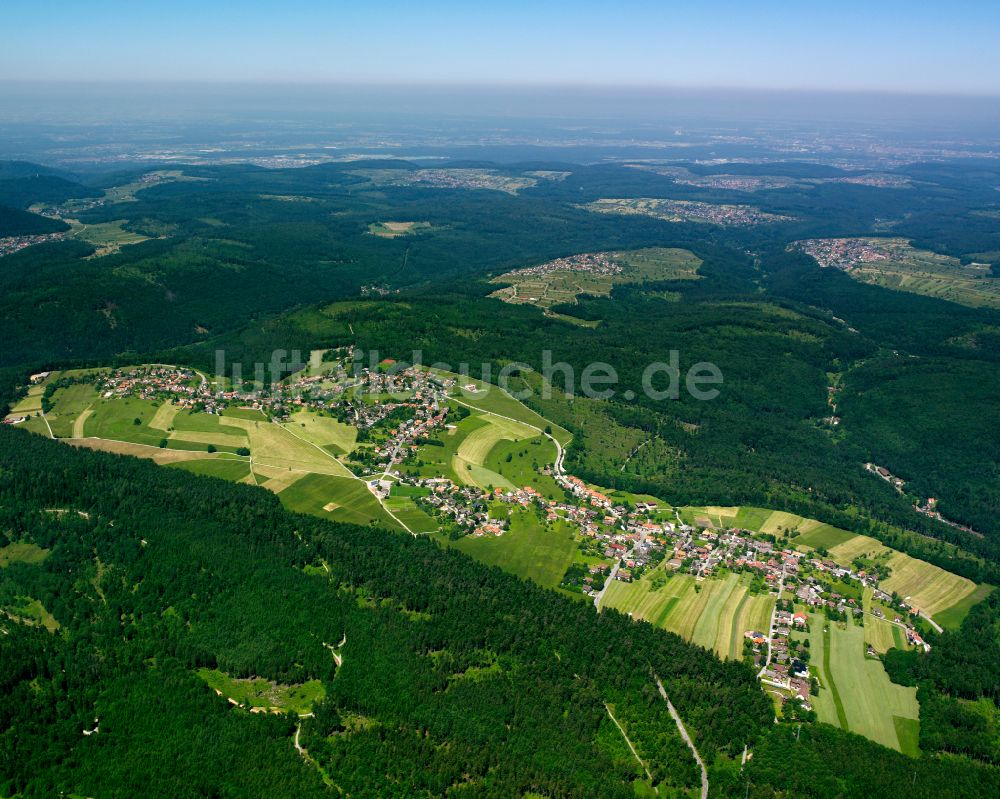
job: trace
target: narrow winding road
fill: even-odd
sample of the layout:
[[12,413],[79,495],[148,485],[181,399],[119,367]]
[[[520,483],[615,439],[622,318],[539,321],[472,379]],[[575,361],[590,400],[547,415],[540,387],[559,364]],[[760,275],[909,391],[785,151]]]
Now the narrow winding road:
[[678,713],[670,701],[658,676],[654,675],[657,687],[661,696],[667,704],[668,710],[675,723],[682,738],[690,749],[696,762],[700,768],[701,776],[701,788],[700,799],[707,799],[709,791],[709,783],[707,770],[702,759],[686,729]]
[[[635,758],[640,765],[644,770],[651,785],[653,785],[653,777],[649,769],[637,752],[634,746],[628,737],[624,729],[612,713],[609,705],[605,702],[605,707],[610,718],[614,722]],[[653,786],[658,795],[658,787]]]

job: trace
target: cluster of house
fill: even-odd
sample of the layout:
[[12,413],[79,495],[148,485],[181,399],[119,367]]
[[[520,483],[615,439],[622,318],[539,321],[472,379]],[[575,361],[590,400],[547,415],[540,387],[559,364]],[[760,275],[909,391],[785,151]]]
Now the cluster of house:
[[982,534],[971,527],[949,519],[940,513],[937,507],[937,498],[929,498],[923,503],[915,503],[914,508],[917,512],[929,517],[949,526],[963,531],[982,538]]
[[[454,382],[423,370],[407,368],[394,373],[364,369],[350,379],[342,364],[337,363],[323,374],[298,376],[283,384],[279,390],[266,391],[233,389],[220,390],[193,370],[169,366],[148,366],[120,369],[76,378],[80,380],[93,380],[97,391],[105,398],[134,397],[151,400],[169,399],[180,408],[218,414],[230,407],[253,409],[281,422],[296,410],[335,411],[346,422],[362,430],[372,430],[401,409],[405,409],[405,418],[397,422],[393,419],[385,434],[369,451],[370,459],[359,467],[365,474],[390,468],[393,463],[418,448],[417,439],[445,423],[447,411],[445,399]],[[376,395],[368,402],[355,396],[345,399],[350,391]]]
[[894,475],[887,468],[871,463],[865,463],[865,469],[891,484],[897,491],[901,492],[904,490],[905,482],[904,480]]
[[67,232],[56,232],[54,233],[0,237],[0,257],[6,256],[20,251],[34,245],[62,240],[67,236]]
[[520,277],[543,276],[559,270],[590,273],[602,275],[612,275],[619,274],[623,271],[623,267],[613,259],[613,254],[605,252],[577,254],[557,259],[538,265],[520,269],[507,273],[504,277]]
[[439,169],[420,169],[414,172],[403,173],[405,182],[421,184],[437,188],[480,189],[488,189],[515,192],[519,189],[535,185],[538,181],[527,177],[513,177],[490,170],[473,168]]
[[[761,675],[763,681],[789,691],[802,702],[806,709],[812,709],[809,700],[811,689],[811,683],[808,667],[808,653],[804,646],[790,640],[791,629],[806,630],[808,626],[808,616],[804,613],[775,610],[770,642],[770,657],[767,663],[767,667]],[[744,635],[754,647],[754,665],[758,667],[763,656],[763,647],[768,643],[766,634],[756,631],[749,631]]]
[[822,179],[823,183],[840,183],[881,188],[905,188],[911,184],[910,178],[904,175],[881,173],[868,173],[862,175],[846,176]]
[[803,240],[790,245],[789,249],[797,249],[813,257],[821,267],[831,267],[843,270],[849,270],[862,263],[866,263],[891,260],[892,255],[883,247],[866,239],[844,238],[832,238],[828,239],[813,239]]
[[789,220],[791,217],[770,213],[749,205],[717,204],[695,201],[663,199],[659,198],[643,198],[626,200],[600,200],[587,206],[589,210],[600,212],[630,215],[639,214],[674,222],[692,221],[705,222],[727,227],[746,227]]

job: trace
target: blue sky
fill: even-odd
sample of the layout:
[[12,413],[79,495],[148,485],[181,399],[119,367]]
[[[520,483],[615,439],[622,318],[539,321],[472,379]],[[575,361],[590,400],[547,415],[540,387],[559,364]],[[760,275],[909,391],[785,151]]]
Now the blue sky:
[[29,80],[452,83],[617,85],[782,88],[1000,94],[1000,2],[828,1],[688,2],[622,0],[554,2],[424,0],[420,2],[287,0],[283,2],[160,0],[4,0],[3,45],[0,49],[0,80]]

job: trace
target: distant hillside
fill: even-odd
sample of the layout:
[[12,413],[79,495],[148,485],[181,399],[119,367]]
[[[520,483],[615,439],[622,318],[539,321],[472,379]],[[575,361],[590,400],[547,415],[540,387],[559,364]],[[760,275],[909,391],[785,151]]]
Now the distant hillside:
[[74,198],[101,196],[101,191],[58,176],[45,174],[35,175],[0,179],[0,203],[18,208],[26,208],[36,202],[57,203]]
[[0,180],[41,176],[55,176],[75,181],[76,176],[69,172],[27,161],[0,160]]
[[0,237],[27,235],[60,232],[68,229],[67,225],[61,221],[52,219],[5,205],[0,205]]

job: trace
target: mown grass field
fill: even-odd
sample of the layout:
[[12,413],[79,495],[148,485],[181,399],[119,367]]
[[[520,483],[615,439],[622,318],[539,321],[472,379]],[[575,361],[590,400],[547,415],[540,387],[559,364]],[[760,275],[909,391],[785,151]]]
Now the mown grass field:
[[387,222],[372,223],[369,227],[369,232],[374,235],[384,238],[396,238],[415,234],[429,230],[431,227],[430,223],[419,221],[385,221]]
[[440,527],[439,523],[416,504],[410,495],[391,495],[384,500],[385,506],[411,531],[415,533],[429,533],[437,531]]
[[[571,433],[546,419],[496,386],[473,378],[464,377],[447,372],[436,371],[444,377],[453,377],[457,379],[459,388],[454,396],[455,400],[471,408],[510,418],[536,428],[536,433],[550,427],[552,435],[564,448],[572,438]],[[477,387],[475,391],[465,391],[463,386],[470,385]]]
[[166,432],[172,427],[176,416],[180,409],[170,401],[166,401],[159,406],[149,424],[152,429],[159,430]]
[[94,246],[95,252],[92,257],[99,257],[116,252],[123,246],[139,243],[149,240],[147,236],[125,230],[122,226],[129,221],[124,219],[101,223],[83,225],[75,220],[67,219],[72,228],[71,235],[87,242]]
[[278,493],[278,497],[285,506],[291,510],[334,520],[364,525],[374,523],[384,527],[400,529],[397,523],[383,509],[362,480],[326,474],[310,473],[300,478]]
[[[875,602],[873,598],[873,589],[866,587],[863,592],[862,605],[865,615],[864,620],[865,642],[871,645],[877,653],[883,654],[891,648],[897,648],[903,650],[912,648],[907,642],[904,632],[893,621],[897,613],[890,608],[881,603]],[[874,608],[881,610],[884,618],[869,615]]]
[[501,537],[485,536],[480,538],[466,537],[450,543],[442,537],[443,542],[485,563],[498,566],[523,578],[531,580],[544,587],[557,587],[574,557],[576,550],[574,528],[562,521],[547,525],[541,522],[532,511],[515,511],[511,516],[509,529]]
[[[157,406],[151,401],[133,398],[101,399],[92,406],[92,413],[87,417],[84,427],[85,436],[103,438],[156,446],[166,435],[161,431],[150,428],[149,424],[156,414]],[[139,424],[135,424],[135,419],[139,419]]]
[[288,422],[284,426],[303,438],[323,448],[336,455],[349,453],[355,449],[357,440],[357,429],[352,426],[340,422],[333,418],[309,411],[299,411],[290,415]]
[[250,473],[250,466],[248,460],[233,458],[208,458],[180,462],[171,464],[171,468],[179,468],[195,474],[204,475],[215,477],[233,482],[238,482],[248,477]]
[[488,424],[483,417],[477,414],[473,414],[461,420],[451,428],[436,434],[437,439],[442,442],[442,446],[424,445],[418,451],[417,458],[423,462],[422,466],[412,468],[419,474],[426,477],[446,477],[458,484],[463,483],[453,469],[458,450],[466,438],[476,430]]
[[211,688],[223,696],[247,707],[279,710],[283,712],[291,712],[301,715],[311,712],[314,703],[320,701],[326,694],[321,680],[311,680],[302,684],[286,685],[276,683],[260,678],[240,679],[231,677],[216,669],[200,668],[196,673]]
[[977,586],[975,590],[951,606],[940,611],[934,616],[935,621],[946,629],[954,630],[961,626],[972,607],[982,601],[994,590],[993,586],[983,584]]
[[51,399],[52,406],[46,417],[56,438],[74,437],[77,431],[75,427],[76,421],[86,410],[99,400],[99,396],[92,385],[80,383],[56,390]]
[[554,499],[563,496],[563,491],[551,476],[539,473],[539,469],[554,463],[556,456],[556,446],[548,439],[542,436],[535,435],[534,437],[515,441],[503,440],[496,443],[487,455],[484,465],[490,470],[501,474],[517,487],[530,486],[547,497]]
[[849,621],[845,624],[830,623],[821,614],[810,614],[810,633],[811,665],[816,671],[822,685],[820,694],[813,703],[820,720],[862,735],[884,745],[914,756],[919,755],[916,747],[919,711],[915,687],[908,688],[891,683],[880,661],[865,657],[865,629]]
[[502,441],[518,441],[536,436],[535,430],[520,423],[496,416],[481,413],[480,418],[486,423],[477,427],[464,437],[456,449],[451,466],[460,482],[485,488],[490,486],[511,489],[518,487],[502,473],[490,469],[484,465],[491,450]]
[[[936,618],[939,613],[961,603],[977,592],[977,585],[972,581],[946,571],[936,566],[897,552],[889,559],[888,564],[892,571],[891,576],[880,584],[884,591],[897,593],[902,597],[908,597],[921,610]],[[950,622],[955,614],[946,617]]]
[[41,401],[45,388],[43,384],[37,384],[29,387],[25,396],[12,406],[10,415],[15,416],[19,416],[37,413],[41,410]]
[[254,462],[264,465],[288,468],[323,474],[353,477],[350,471],[329,452],[303,438],[297,430],[283,427],[278,424],[224,416],[219,418],[221,430],[241,431],[246,435]]

